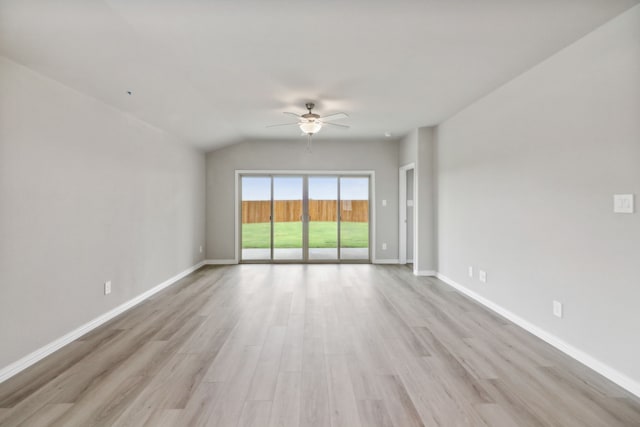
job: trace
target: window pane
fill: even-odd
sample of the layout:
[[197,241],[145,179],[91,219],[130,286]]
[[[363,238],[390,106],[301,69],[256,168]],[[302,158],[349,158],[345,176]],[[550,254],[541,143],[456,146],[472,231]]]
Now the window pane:
[[274,177],[274,259],[281,260],[301,260],[303,257],[302,242],[302,220],[303,178],[296,176],[294,177]]
[[269,260],[271,248],[271,225],[270,221],[271,209],[271,177],[242,177],[242,204],[241,208],[242,220],[242,227],[241,231],[242,239],[242,252],[241,256],[243,260]]
[[310,176],[308,180],[309,214],[309,260],[336,260],[338,257],[337,240],[338,236],[337,227],[337,211],[338,181],[338,177]]
[[341,220],[340,227],[340,244],[341,248],[340,255],[341,259],[348,260],[365,260],[369,259],[369,177],[340,177],[340,216]]

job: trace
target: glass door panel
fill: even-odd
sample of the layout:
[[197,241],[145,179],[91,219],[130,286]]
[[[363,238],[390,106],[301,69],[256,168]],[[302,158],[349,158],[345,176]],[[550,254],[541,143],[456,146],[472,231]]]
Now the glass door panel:
[[299,176],[278,176],[273,178],[273,260],[303,260],[303,255],[303,177]]
[[338,224],[337,220],[338,190],[338,177],[313,176],[308,176],[308,260],[338,260]]
[[242,214],[241,226],[242,246],[241,259],[250,261],[255,260],[271,260],[271,177],[247,176],[243,176],[241,183],[241,216]]
[[369,260],[369,177],[340,177],[340,259],[345,260]]

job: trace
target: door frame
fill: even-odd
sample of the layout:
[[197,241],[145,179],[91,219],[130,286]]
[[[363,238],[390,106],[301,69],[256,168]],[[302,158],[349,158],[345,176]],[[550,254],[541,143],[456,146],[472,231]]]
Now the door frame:
[[413,208],[413,231],[414,229],[413,247],[414,269],[416,264],[417,256],[417,241],[415,233],[416,229],[416,217],[418,207],[416,179],[416,172],[415,163],[410,163],[399,168],[399,264],[403,265],[407,263],[406,249],[407,235],[407,194],[406,190],[407,182],[407,175],[410,170],[413,170],[413,190],[414,194],[413,199],[414,203]]
[[[234,221],[235,234],[234,250],[236,263],[334,263],[371,263],[376,259],[375,248],[376,225],[375,194],[375,171],[371,170],[265,170],[238,169],[235,172],[235,178],[234,182],[235,186]],[[290,175],[299,176],[303,176],[303,191],[305,195],[308,190],[307,181],[307,176],[320,176],[324,175],[342,177],[340,176],[355,177],[369,177],[369,246],[368,259],[364,260],[286,260],[274,260],[272,253],[271,260],[249,261],[242,261],[241,253],[242,249],[241,240],[241,177],[246,175],[265,176],[285,176]],[[303,240],[304,238],[304,221],[303,223]]]

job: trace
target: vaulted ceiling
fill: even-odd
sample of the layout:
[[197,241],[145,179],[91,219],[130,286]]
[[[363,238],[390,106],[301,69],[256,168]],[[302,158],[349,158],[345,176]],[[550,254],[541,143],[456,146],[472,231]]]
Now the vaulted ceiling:
[[313,2],[306,0],[171,0],[0,0],[0,54],[181,138],[191,145],[207,150],[247,139],[300,138],[300,132],[294,128],[265,128],[269,124],[289,122],[283,111],[303,112],[305,101],[316,101],[318,113],[348,112],[351,130],[322,129],[323,138],[381,138],[386,131],[397,137],[414,128],[437,124],[634,5],[637,0],[362,0]]

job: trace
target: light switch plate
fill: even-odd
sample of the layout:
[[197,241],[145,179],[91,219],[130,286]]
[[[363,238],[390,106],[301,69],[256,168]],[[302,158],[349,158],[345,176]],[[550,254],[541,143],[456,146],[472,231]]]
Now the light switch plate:
[[553,313],[556,317],[561,318],[563,317],[563,307],[561,302],[553,300]]
[[468,266],[468,276],[471,278],[473,278],[474,274],[473,268],[472,266]]
[[634,194],[614,194],[614,213],[634,213]]
[[485,271],[481,270],[479,270],[479,278],[480,282],[486,283],[487,281],[487,273]]
[[382,206],[385,207],[387,206],[387,200],[382,200]]

